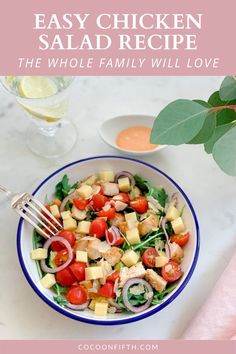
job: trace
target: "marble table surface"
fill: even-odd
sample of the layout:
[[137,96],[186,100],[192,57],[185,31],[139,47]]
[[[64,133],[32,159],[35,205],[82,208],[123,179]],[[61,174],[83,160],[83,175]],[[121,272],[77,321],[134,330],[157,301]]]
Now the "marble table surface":
[[[144,159],[158,167],[173,177],[184,189],[195,207],[199,220],[201,232],[201,247],[199,261],[193,277],[187,287],[173,303],[159,313],[140,322],[126,325],[110,327],[99,327],[78,322],[62,316],[42,302],[29,286],[20,268],[16,250],[16,231],[18,218],[11,210],[4,196],[0,194],[0,339],[133,339],[137,338],[144,339],[170,339],[179,338],[208,295],[236,248],[236,178],[230,177],[221,172],[210,156],[206,155],[201,146],[171,147]],[[42,179],[59,167],[69,162],[92,155],[116,153],[102,142],[97,133],[97,128],[102,121],[111,116],[122,114],[143,113],[156,115],[162,107],[172,100],[178,98],[207,98],[212,91],[218,88],[222,78],[218,77],[79,77],[73,92],[71,115],[79,132],[77,144],[71,153],[58,160],[50,161],[35,156],[27,148],[24,141],[24,133],[29,122],[12,97],[0,89],[0,184],[19,191],[32,191]]]

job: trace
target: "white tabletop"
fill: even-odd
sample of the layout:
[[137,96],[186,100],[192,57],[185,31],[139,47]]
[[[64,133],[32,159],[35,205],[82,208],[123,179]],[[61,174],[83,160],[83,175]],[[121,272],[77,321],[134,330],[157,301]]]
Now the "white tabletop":
[[[199,261],[193,277],[187,287],[173,303],[159,313],[142,321],[127,325],[106,327],[84,324],[62,316],[48,306],[35,294],[26,281],[19,264],[16,249],[16,229],[18,220],[1,194],[0,196],[0,339],[136,339],[170,339],[179,338],[208,295],[236,248],[236,179],[225,175],[216,165],[211,157],[205,154],[202,146],[181,146],[171,147],[145,159],[169,174],[183,187],[195,207],[199,220],[201,232],[201,247]],[[218,88],[222,78],[218,77],[85,77],[79,79],[73,95],[72,118],[76,124],[79,132],[77,145],[70,154],[56,161],[48,161],[33,155],[26,147],[24,141],[24,134],[28,121],[11,96],[0,90],[0,183],[14,190],[31,192],[40,181],[60,166],[72,161],[89,156],[116,153],[102,142],[97,133],[97,128],[102,121],[109,117],[122,114],[143,113],[156,115],[163,106],[173,99],[182,98],[200,98],[205,99]]]

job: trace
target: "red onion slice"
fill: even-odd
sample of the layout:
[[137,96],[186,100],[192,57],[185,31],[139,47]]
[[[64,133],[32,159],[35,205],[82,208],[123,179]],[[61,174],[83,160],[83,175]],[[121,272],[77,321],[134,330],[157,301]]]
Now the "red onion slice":
[[76,193],[75,194],[75,190],[73,190],[68,196],[63,199],[59,209],[61,213],[63,211],[64,211],[65,206],[67,202],[71,200]]
[[76,305],[69,303],[68,302],[65,306],[73,310],[77,310],[75,311],[79,310],[77,311],[83,310],[87,308],[89,303],[89,300],[84,303],[80,305]]
[[53,242],[58,241],[63,244],[68,251],[68,258],[66,262],[62,265],[58,267],[54,268],[51,268],[46,265],[46,263],[45,259],[41,260],[40,263],[42,271],[46,273],[55,273],[60,271],[66,268],[71,262],[73,258],[73,254],[71,246],[68,241],[64,238],[59,236],[53,236],[52,238],[48,239],[45,243],[43,247],[44,248],[48,250],[50,246]]
[[118,173],[115,176],[115,183],[117,183],[119,178],[126,177],[128,177],[130,181],[132,187],[133,186],[135,185],[135,180],[133,176],[130,172],[126,171],[122,171]]
[[[121,238],[120,232],[118,228],[114,226],[111,227],[107,230],[105,234],[107,243],[112,246]],[[108,235],[108,231],[112,236],[113,238],[111,242]]]
[[167,219],[166,221],[166,217],[162,217],[164,218],[161,221],[161,226],[163,230],[164,234],[166,238],[166,243],[165,248],[167,256],[170,260],[171,257],[171,250],[169,240],[169,236],[167,232],[165,227]]
[[[150,306],[153,299],[153,291],[152,287],[146,280],[138,278],[134,278],[127,280],[127,281],[124,285],[123,289],[122,290],[122,297],[125,305],[127,309],[135,313],[137,313],[141,312],[145,310]],[[128,291],[131,286],[135,285],[139,285],[140,284],[147,288],[148,292],[148,293],[152,294],[149,298],[148,296],[147,302],[144,304],[138,307],[134,306],[129,303],[128,296]]]

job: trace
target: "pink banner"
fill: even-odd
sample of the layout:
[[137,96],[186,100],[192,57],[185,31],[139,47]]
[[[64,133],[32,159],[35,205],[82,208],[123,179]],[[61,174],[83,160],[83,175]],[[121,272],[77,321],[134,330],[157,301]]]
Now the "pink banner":
[[0,35],[1,51],[0,74],[5,75],[37,74],[44,75],[218,75],[235,74],[235,60],[233,48],[234,39],[235,5],[235,0],[214,1],[198,0],[184,0],[180,1],[164,0],[133,1],[121,0],[117,1],[95,0],[73,0],[69,1],[47,0],[8,0],[1,4],[0,19]]
[[75,341],[77,340],[69,341],[55,341],[51,340],[47,341],[20,341],[0,341],[0,352],[4,354],[12,354],[21,352],[26,354],[31,353],[37,354],[46,353],[68,354],[91,353],[104,353],[108,354],[131,353],[140,354],[146,352],[152,354],[152,353],[167,354],[173,353],[178,354],[197,354],[201,353],[203,354],[211,352],[215,354],[235,354],[236,350],[236,341],[157,341],[153,340],[145,341],[141,340],[133,341],[117,341],[113,340],[101,341]]

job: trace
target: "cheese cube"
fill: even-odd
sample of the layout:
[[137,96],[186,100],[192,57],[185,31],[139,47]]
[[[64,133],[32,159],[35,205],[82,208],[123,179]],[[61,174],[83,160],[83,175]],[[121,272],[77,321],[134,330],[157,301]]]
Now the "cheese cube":
[[76,232],[82,234],[89,234],[89,230],[90,228],[91,222],[87,221],[80,221],[78,224],[78,226]]
[[127,223],[129,229],[135,228],[136,227],[138,223],[137,218],[137,216],[135,212],[131,212],[133,213],[129,213],[125,214],[125,219]]
[[178,234],[184,231],[185,230],[185,226],[181,217],[178,217],[178,218],[172,221],[171,224],[175,234]]
[[118,181],[119,190],[122,192],[126,192],[130,191],[131,185],[130,186],[130,181],[128,177],[121,177],[123,178],[119,178]]
[[85,268],[85,279],[87,280],[91,280],[96,279],[103,278],[103,272],[102,267],[98,266],[93,266],[95,267],[91,267]]
[[76,220],[71,217],[70,218],[64,219],[63,220],[63,228],[66,230],[72,231],[76,230],[77,226],[77,224]]
[[181,262],[184,256],[184,252],[183,250],[177,243],[173,242],[170,244],[171,252],[171,259],[178,263],[182,263]]
[[140,239],[139,232],[138,228],[132,228],[134,229],[127,230],[126,235],[127,239],[131,245],[135,244],[140,243]]
[[121,260],[127,267],[130,267],[137,264],[139,259],[139,257],[137,253],[132,250],[127,250],[122,257]]
[[96,303],[108,303],[107,299],[101,296],[97,296],[93,299],[92,299],[88,307],[92,310],[95,311],[95,307]]
[[76,262],[82,262],[87,263],[88,259],[88,255],[87,252],[78,250],[76,252]]
[[45,288],[49,289],[50,288],[55,284],[56,284],[56,281],[55,276],[56,275],[47,273],[40,281],[41,285]]
[[57,205],[55,204],[53,205],[52,205],[48,208],[50,208],[51,215],[52,214],[54,217],[59,218],[61,217],[59,209]]
[[71,212],[69,211],[63,211],[65,212],[61,212],[61,216],[63,220],[66,219],[71,218]]
[[114,182],[115,176],[114,177],[114,172],[112,171],[103,171],[99,173],[99,179],[105,182]]
[[166,263],[168,263],[169,260],[168,257],[162,256],[159,256],[155,257],[155,267],[159,268],[163,267]]
[[34,260],[39,260],[46,259],[48,255],[48,253],[47,249],[42,248],[38,248],[31,251],[31,258]]
[[108,303],[106,303],[96,302],[95,307],[95,315],[100,316],[105,316],[107,315],[108,307]]
[[82,198],[88,198],[92,195],[93,191],[92,187],[88,185],[82,185],[78,190],[77,188],[78,195]]
[[171,206],[167,209],[166,218],[168,221],[172,221],[178,218],[179,216],[179,212],[176,207],[172,206]]

